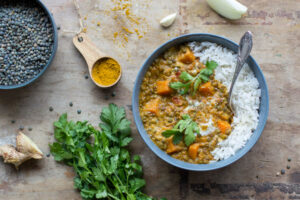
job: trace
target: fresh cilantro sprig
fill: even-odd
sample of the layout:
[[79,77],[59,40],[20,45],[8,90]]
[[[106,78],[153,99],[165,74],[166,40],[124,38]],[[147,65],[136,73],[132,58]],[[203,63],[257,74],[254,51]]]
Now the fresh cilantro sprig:
[[[194,95],[198,88],[200,84],[209,81],[209,77],[213,74],[214,70],[218,65],[215,61],[207,61],[206,64],[206,68],[203,69],[194,77],[185,71],[181,73],[179,77],[183,82],[174,82],[170,83],[170,87],[178,91],[178,93],[182,94],[186,94],[187,93],[191,90],[193,95]],[[193,85],[193,88],[191,88],[191,85]]]
[[196,122],[195,122],[191,119],[189,115],[183,115],[182,117],[183,119],[178,122],[174,127],[173,129],[167,130],[163,132],[162,133],[163,136],[168,138],[172,136],[173,136],[172,140],[174,144],[178,144],[184,137],[184,143],[188,146],[192,144],[195,140],[195,138],[196,138],[194,133],[200,134],[200,130]]
[[96,129],[86,121],[82,122],[67,121],[67,114],[61,115],[58,121],[54,122],[55,131],[54,136],[57,141],[50,145],[50,151],[56,161],[61,161],[74,168],[76,175],[74,179],[74,187],[78,189],[83,199],[100,199],[123,200],[155,200],[140,191],[145,185],[145,181],[142,177],[142,167],[140,164],[140,157],[136,155],[132,158],[126,147],[132,140],[130,136],[131,132],[130,125],[130,121],[126,117],[124,108],[118,107],[114,104],[110,104],[109,106],[103,109],[100,118],[102,122],[99,124],[101,131]]

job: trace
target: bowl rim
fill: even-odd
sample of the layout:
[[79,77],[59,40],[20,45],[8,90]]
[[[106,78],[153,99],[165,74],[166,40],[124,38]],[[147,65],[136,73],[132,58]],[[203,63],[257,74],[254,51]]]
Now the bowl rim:
[[58,39],[57,26],[56,26],[54,18],[50,11],[45,5],[44,3],[39,0],[35,0],[38,5],[42,8],[47,15],[50,20],[53,30],[53,39],[54,41],[52,51],[48,61],[44,67],[40,72],[39,74],[38,74],[33,78],[21,84],[16,85],[6,86],[0,85],[0,90],[9,90],[21,88],[26,86],[34,82],[35,81],[44,74],[44,73],[51,64],[55,57],[58,45]]
[[[135,81],[134,86],[132,98],[132,111],[137,129],[140,135],[149,148],[154,152],[154,154],[166,162],[176,167],[187,170],[194,171],[209,171],[219,169],[227,166],[235,162],[241,158],[255,145],[262,133],[266,124],[269,111],[269,96],[267,84],[264,76],[262,71],[260,67],[250,54],[247,61],[249,64],[250,60],[253,64],[253,68],[257,68],[258,73],[261,75],[261,82],[259,82],[260,86],[264,86],[265,92],[265,97],[264,112],[259,112],[259,120],[262,120],[260,127],[258,122],[257,128],[253,132],[250,138],[246,142],[245,146],[235,152],[235,154],[226,159],[220,161],[214,162],[207,164],[194,164],[182,161],[174,158],[170,156],[159,148],[151,139],[148,134],[145,130],[139,114],[139,101],[140,85],[138,82],[144,78],[143,74],[146,69],[150,66],[154,59],[161,55],[161,49],[163,49],[168,45],[179,40],[178,44],[187,42],[189,37],[210,37],[219,40],[223,40],[237,48],[238,44],[224,37],[212,34],[204,33],[192,33],[179,36],[167,41],[154,50],[151,54],[145,61],[139,71]],[[260,101],[260,108],[262,101],[262,95]],[[219,44],[227,48],[229,48],[221,44]]]

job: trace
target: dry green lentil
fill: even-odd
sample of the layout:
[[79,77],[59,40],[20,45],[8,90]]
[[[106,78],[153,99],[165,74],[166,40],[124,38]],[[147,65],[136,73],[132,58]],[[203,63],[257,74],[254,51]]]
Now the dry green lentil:
[[19,85],[28,81],[40,74],[47,64],[53,51],[54,43],[54,34],[53,27],[48,16],[37,2],[33,0],[19,1],[9,0],[11,1],[0,1],[0,39],[0,64],[0,85],[5,86]]

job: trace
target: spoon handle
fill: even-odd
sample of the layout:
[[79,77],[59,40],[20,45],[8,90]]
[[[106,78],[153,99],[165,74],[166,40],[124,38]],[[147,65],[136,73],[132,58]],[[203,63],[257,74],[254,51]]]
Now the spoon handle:
[[95,62],[100,59],[104,57],[106,57],[105,54],[100,51],[90,40],[85,33],[82,32],[78,34],[73,38],[73,43],[75,46],[80,52],[85,59],[86,61],[90,72]]
[[237,62],[235,70],[231,84],[229,92],[229,102],[231,105],[231,97],[234,85],[242,68],[245,63],[247,59],[250,54],[253,45],[252,38],[252,33],[249,31],[247,31],[243,36],[240,41],[239,45],[238,52]]

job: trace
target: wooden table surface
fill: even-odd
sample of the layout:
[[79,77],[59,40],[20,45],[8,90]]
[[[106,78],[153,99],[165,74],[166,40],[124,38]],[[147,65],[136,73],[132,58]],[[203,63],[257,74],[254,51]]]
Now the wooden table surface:
[[[0,138],[12,138],[22,124],[25,128],[25,132],[35,141],[45,154],[49,153],[48,144],[53,141],[53,121],[57,120],[59,115],[66,112],[72,120],[82,120],[87,119],[94,125],[98,125],[101,108],[111,102],[125,106],[128,117],[133,121],[130,109],[132,91],[135,78],[140,67],[149,54],[162,43],[176,36],[186,33],[210,33],[224,36],[238,42],[244,31],[251,30],[254,35],[254,46],[252,55],[262,68],[269,87],[270,101],[270,110],[267,125],[259,141],[250,152],[237,162],[225,168],[209,172],[189,172],[171,166],[154,155],[143,142],[133,122],[132,126],[134,140],[131,145],[131,152],[141,154],[147,184],[145,193],[158,197],[166,197],[170,200],[183,200],[204,199],[208,200],[229,199],[300,199],[300,139],[299,135],[300,125],[300,58],[300,0],[241,0],[249,9],[248,16],[242,20],[231,22],[219,16],[209,8],[204,0],[132,0],[132,13],[139,17],[140,25],[131,25],[121,11],[110,11],[110,1],[98,0],[79,0],[80,13],[86,17],[87,33],[97,46],[119,60],[124,70],[121,82],[112,90],[102,90],[93,85],[90,79],[85,79],[87,68],[85,62],[72,43],[73,32],[68,34],[68,30],[75,31],[79,29],[77,14],[72,0],[42,0],[52,12],[58,26],[60,25],[58,50],[53,64],[40,79],[28,87],[12,91],[0,92]],[[73,189],[73,173],[71,168],[56,162],[51,155],[39,161],[28,161],[17,171],[10,165],[0,163],[0,199],[11,200],[21,199],[26,200],[44,200],[81,199],[79,193]],[[174,25],[168,29],[162,29],[159,25],[159,21],[163,16],[177,11],[178,16]],[[137,34],[129,34],[128,43],[121,37],[114,37],[114,32],[120,32],[123,26],[137,30],[144,36],[138,40]],[[287,172],[283,175],[275,176],[282,168]],[[81,109],[83,114],[77,115],[77,109]],[[114,22],[116,16],[121,19],[118,23]],[[69,102],[74,102],[73,108],[68,106]],[[49,112],[50,105],[54,108],[54,112]],[[10,120],[17,120],[13,125]],[[111,96],[112,92],[116,93],[115,97]],[[288,171],[286,165],[292,166]],[[30,126],[33,131],[27,131]],[[291,158],[291,162],[286,161]]]

